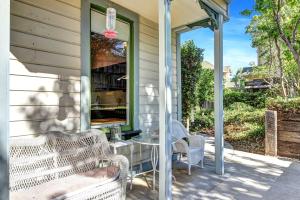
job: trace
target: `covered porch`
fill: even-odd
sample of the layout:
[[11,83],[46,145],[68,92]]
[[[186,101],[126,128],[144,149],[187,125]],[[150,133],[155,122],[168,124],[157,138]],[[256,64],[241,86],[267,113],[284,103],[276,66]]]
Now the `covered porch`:
[[[210,176],[214,176],[224,175],[223,103],[223,24],[228,18],[228,2],[224,0],[212,1],[201,0],[197,1],[174,0],[142,1],[125,1],[113,0],[108,2],[99,0],[54,1],[50,3],[31,0],[6,0],[1,3],[1,47],[0,108],[2,112],[0,119],[1,193],[4,199],[8,199],[9,193],[9,137],[27,137],[44,135],[49,131],[57,129],[74,133],[100,127],[91,124],[91,60],[90,55],[91,11],[92,5],[117,8],[118,14],[129,18],[133,24],[134,42],[133,60],[134,66],[129,78],[133,80],[131,87],[133,92],[128,101],[134,109],[128,114],[129,126],[134,130],[139,129],[149,132],[159,128],[159,160],[167,162],[160,162],[159,185],[159,199],[172,199],[171,121],[173,117],[181,121],[180,46],[180,33],[202,27],[208,27],[215,33],[215,102],[214,106],[215,114],[215,129],[214,162],[207,162]],[[46,112],[52,118],[48,119],[44,112],[53,105],[55,112],[60,112],[62,107],[74,107],[71,112],[62,117],[58,113]],[[15,115],[12,110],[24,106],[23,114]],[[145,77],[149,71],[143,71],[144,68],[154,68],[152,76],[158,77]],[[147,40],[150,53],[144,50],[145,46],[141,45],[143,40]],[[28,80],[28,84],[17,83],[17,80]],[[146,89],[151,88],[150,94],[146,94],[141,88]],[[56,86],[62,82],[66,82],[67,86],[63,85]],[[191,187],[197,188],[202,186],[192,184]],[[155,105],[158,111],[152,114]],[[25,110],[34,108],[34,112]],[[150,114],[151,120],[146,119]],[[157,116],[159,120],[153,121]],[[135,190],[129,196],[134,195]],[[31,28],[27,28],[28,23]],[[218,174],[212,175],[211,172]]]
[[[177,180],[173,182],[172,191],[173,199],[179,200],[183,199],[198,200],[196,199],[209,200],[257,200],[262,199],[266,200],[279,199],[298,199],[300,192],[298,189],[300,182],[298,178],[300,171],[300,163],[296,161],[282,159],[234,150],[231,145],[225,142],[224,157],[224,161],[226,166],[226,170],[224,176],[215,175],[214,142],[214,138],[210,137],[206,137],[205,169],[197,168],[193,168],[193,176],[186,176],[186,171],[185,166],[181,166],[177,163],[173,169],[173,173]],[[143,199],[155,199],[155,194],[147,188],[147,184],[144,179],[135,179],[133,190],[129,191],[126,198],[132,200]]]

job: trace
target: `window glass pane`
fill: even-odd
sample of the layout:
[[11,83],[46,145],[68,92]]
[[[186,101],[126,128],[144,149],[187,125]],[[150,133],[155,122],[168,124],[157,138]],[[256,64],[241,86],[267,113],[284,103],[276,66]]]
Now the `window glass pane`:
[[118,31],[118,38],[114,39],[109,39],[103,36],[102,33],[105,27],[105,20],[98,20],[105,18],[105,15],[95,12],[91,12],[97,14],[97,18],[93,17],[91,23],[96,25],[92,26],[91,37],[91,121],[92,125],[99,124],[112,124],[119,123],[123,124],[128,123],[128,93],[129,65],[128,61],[129,55],[128,55],[129,25],[118,20],[117,28],[121,26],[128,27],[121,32]]
[[[93,10],[91,10],[91,31],[95,33],[102,34],[105,29],[106,25],[106,16],[103,14],[97,11]],[[119,20],[117,20],[116,25],[116,31],[118,32],[117,39],[119,39],[125,41],[129,41],[130,33],[130,27],[128,23],[125,23]]]

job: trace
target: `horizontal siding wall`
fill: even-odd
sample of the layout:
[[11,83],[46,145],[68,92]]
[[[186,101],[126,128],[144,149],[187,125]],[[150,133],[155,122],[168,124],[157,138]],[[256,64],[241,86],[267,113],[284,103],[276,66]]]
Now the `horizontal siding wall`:
[[80,56],[80,13],[81,0],[13,0],[11,3],[11,47],[10,70],[10,130],[12,137],[23,136],[36,136],[47,132],[53,130],[76,131],[80,129],[80,69],[81,65]]
[[[150,131],[158,129],[159,124],[159,43],[158,24],[151,21],[140,16],[140,32],[139,39],[140,37],[139,50],[140,57],[139,66],[139,85],[140,105],[139,109],[140,113],[139,117],[140,123],[140,128],[144,131]],[[173,74],[173,95],[172,101],[173,107],[173,117],[177,119],[177,92],[176,63],[176,36],[174,33],[172,36],[172,52]]]

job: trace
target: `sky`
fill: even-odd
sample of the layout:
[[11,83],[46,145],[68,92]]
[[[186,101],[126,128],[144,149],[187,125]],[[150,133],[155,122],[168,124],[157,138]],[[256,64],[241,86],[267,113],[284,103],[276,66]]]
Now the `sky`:
[[[224,66],[231,66],[233,74],[240,68],[249,66],[249,62],[253,62],[257,63],[257,56],[256,49],[251,47],[251,39],[249,35],[245,34],[245,30],[246,26],[250,23],[250,17],[241,16],[240,12],[245,9],[252,9],[255,3],[254,0],[231,0],[229,11],[230,20],[224,24],[224,31],[223,35],[224,47]],[[205,49],[204,54],[204,60],[205,60],[213,64],[214,62],[214,34],[210,29],[206,28],[202,28],[195,30],[182,34],[181,38],[181,42],[189,40],[194,40],[194,41],[198,47]]]

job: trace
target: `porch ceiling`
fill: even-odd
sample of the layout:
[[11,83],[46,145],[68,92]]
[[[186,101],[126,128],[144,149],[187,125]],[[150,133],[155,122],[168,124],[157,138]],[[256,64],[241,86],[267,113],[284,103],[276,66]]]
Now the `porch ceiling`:
[[[197,0],[173,0],[171,6],[171,10],[172,18],[171,20],[172,24],[172,28],[175,28],[190,24],[197,21],[208,18],[208,16],[204,10],[200,6]],[[158,21],[158,0],[125,0],[127,1],[121,0],[111,0],[113,2],[139,14],[139,15],[144,17],[157,23]],[[227,9],[227,5],[224,0],[215,0],[215,2],[220,8],[225,10]]]

